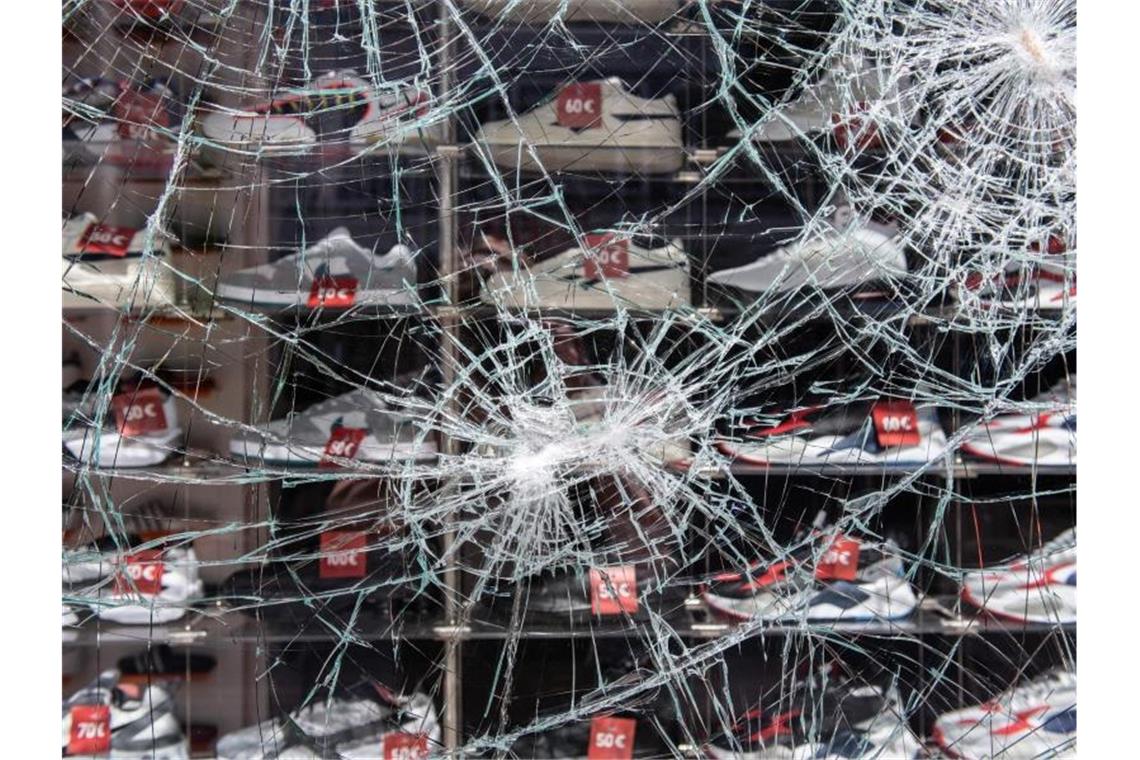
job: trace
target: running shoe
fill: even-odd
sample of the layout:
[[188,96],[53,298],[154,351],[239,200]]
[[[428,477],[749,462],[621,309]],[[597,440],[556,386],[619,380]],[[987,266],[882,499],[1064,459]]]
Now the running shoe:
[[489,151],[491,160],[500,166],[535,171],[607,171],[641,173],[667,173],[679,170],[685,160],[679,113],[675,97],[671,94],[659,99],[647,99],[631,94],[620,79],[609,79],[567,84],[553,96],[516,118],[486,123],[481,127],[477,141]]
[[314,150],[320,144],[327,146],[342,144],[357,148],[375,144],[395,148],[401,151],[423,151],[442,140],[442,126],[428,121],[432,100],[431,91],[415,86],[398,86],[379,91],[351,70],[329,72],[313,80],[307,87],[291,90],[268,102],[247,110],[236,110],[217,106],[200,118],[200,130],[212,148],[228,151],[278,155],[302,155]]
[[764,252],[753,263],[709,274],[708,282],[718,286],[756,294],[782,293],[810,287],[828,290],[863,289],[905,277],[907,270],[906,258],[892,228],[872,222],[855,220],[849,208],[841,206],[825,224],[794,241]]
[[1013,465],[1067,466],[1076,464],[1076,375],[1072,374],[1029,402],[1036,410],[1027,414],[1016,413],[998,415],[988,422],[978,422],[970,436],[962,445],[963,452],[979,459]]
[[1057,669],[1012,689],[983,704],[945,713],[937,719],[931,736],[941,750],[951,757],[966,760],[985,760],[991,758],[1006,760],[1029,760],[1039,758],[1076,758],[1076,672]]
[[920,466],[937,460],[946,453],[947,440],[939,422],[936,409],[930,406],[917,406],[907,401],[883,399],[875,402],[862,402],[839,407],[811,406],[794,409],[778,419],[776,424],[758,421],[737,440],[722,440],[718,445],[722,452],[740,461],[757,464],[820,465],[875,465],[909,467]]
[[176,545],[156,548],[136,548],[150,546],[136,537],[128,536],[118,546],[107,539],[91,547],[65,553],[63,574],[65,602],[75,607],[86,605],[96,616],[114,623],[127,624],[165,624],[182,618],[191,604],[202,596],[203,589],[199,574],[199,564],[193,547]]
[[585,234],[586,249],[572,247],[555,256],[527,264],[520,255],[515,271],[502,267],[484,283],[481,297],[484,302],[525,309],[614,309],[620,306],[645,309],[664,309],[690,304],[688,260],[679,240],[670,241],[652,236],[623,236],[612,233]]
[[175,278],[170,266],[170,243],[161,233],[100,224],[93,214],[82,214],[65,222],[63,232],[63,255],[62,266],[63,304],[65,308],[104,306],[133,309],[173,305],[176,300]]
[[1077,622],[1077,606],[1076,532],[1074,528],[1064,532],[1028,555],[991,567],[968,571],[963,574],[961,592],[962,598],[973,606],[999,617],[1023,623],[1070,624]]
[[520,593],[525,597],[520,612],[527,621],[534,623],[566,623],[596,625],[607,620],[618,621],[648,622],[654,617],[670,617],[683,613],[687,587],[663,579],[646,564],[584,570],[573,568],[559,568],[536,577],[510,590],[509,596],[490,602],[496,616],[508,620],[512,618],[513,596]]
[[426,758],[440,750],[440,727],[435,707],[430,697],[418,692],[410,696],[400,696],[379,685],[354,687],[346,694],[308,705],[282,718],[274,718],[220,737],[216,747],[217,760],[268,760],[279,758],[318,760],[333,757],[349,760],[374,760],[378,758]]
[[1040,245],[1035,244],[1032,248],[1037,253],[1028,260],[1021,258],[1009,261],[999,274],[989,276],[976,272],[969,273],[958,291],[960,300],[977,302],[981,307],[995,307],[1010,311],[1038,310],[1043,311],[1076,308],[1077,282],[1075,263],[1076,251],[1068,248],[1060,237],[1051,236],[1047,242],[1045,253],[1040,253]]
[[416,267],[410,250],[402,244],[393,245],[386,253],[379,253],[355,243],[347,229],[341,227],[303,251],[272,262],[221,276],[214,294],[221,300],[253,307],[278,308],[342,309],[357,306],[404,306],[416,303]]
[[526,24],[545,23],[557,18],[567,22],[623,23],[629,24],[656,23],[672,17],[678,10],[679,0],[529,0],[525,3],[512,0],[461,0],[461,5],[494,19]]
[[[794,99],[774,106],[753,128],[749,136],[757,142],[779,144],[804,139],[813,140],[823,135],[831,135],[839,147],[863,149],[882,147],[882,130],[896,125],[901,119],[900,86],[889,81],[891,73],[878,70],[862,61],[846,58],[825,67],[822,77],[804,87]],[[739,139],[742,135],[738,128],[728,134],[729,139]]]
[[394,408],[378,392],[357,389],[318,403],[299,413],[290,413],[286,418],[272,421],[263,426],[241,431],[230,440],[230,452],[238,458],[267,464],[282,465],[345,464],[354,461],[376,463],[396,461],[433,461],[438,453],[436,441],[417,432],[416,417],[411,411]]
[[107,79],[91,78],[75,81],[63,89],[63,127],[64,163],[70,166],[95,164],[103,161],[119,167],[167,167],[173,158],[179,126],[178,98],[165,80],[152,79],[140,84],[121,84]]
[[173,397],[161,387],[124,388],[111,399],[110,407],[104,416],[102,426],[95,427],[96,399],[104,390],[86,381],[79,381],[63,391],[63,445],[65,454],[84,464],[110,468],[139,468],[160,464],[176,451],[183,434],[178,421],[177,407]]
[[876,683],[857,677],[830,676],[822,669],[803,681],[774,688],[770,697],[740,717],[730,733],[718,736],[705,745],[708,757],[743,760],[905,760],[919,756],[921,743],[911,730],[896,686],[885,677]]
[[904,566],[894,541],[876,542],[831,532],[818,531],[785,559],[769,564],[757,562],[744,573],[728,572],[717,574],[705,585],[702,598],[713,611],[732,618],[771,621],[809,621],[864,622],[901,619],[910,615],[918,604],[916,593],[905,577]]
[[174,714],[174,699],[167,690],[157,685],[144,685],[120,682],[118,671],[108,670],[99,675],[92,683],[78,691],[62,704],[62,753],[64,757],[154,760],[185,760],[190,756],[188,743]]

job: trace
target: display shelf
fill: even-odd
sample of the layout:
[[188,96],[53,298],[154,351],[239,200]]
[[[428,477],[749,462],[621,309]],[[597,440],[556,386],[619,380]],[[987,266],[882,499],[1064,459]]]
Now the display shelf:
[[165,643],[174,645],[199,644],[212,645],[262,643],[289,644],[333,643],[348,638],[365,641],[401,638],[413,640],[457,641],[613,639],[654,637],[660,626],[683,638],[709,640],[730,636],[858,636],[947,637],[1075,634],[1077,624],[1023,623],[1004,621],[971,609],[962,609],[956,596],[925,597],[914,613],[901,619],[858,622],[798,621],[756,623],[727,620],[712,613],[698,597],[688,597],[683,609],[674,610],[653,623],[618,617],[577,620],[527,620],[513,628],[507,620],[489,617],[483,608],[475,607],[466,623],[448,624],[441,611],[408,610],[394,616],[367,609],[353,617],[350,612],[307,612],[301,609],[288,617],[272,612],[242,611],[215,604],[195,609],[175,623],[154,626],[110,624],[91,617],[77,626],[63,628],[64,646],[89,647],[111,644]]

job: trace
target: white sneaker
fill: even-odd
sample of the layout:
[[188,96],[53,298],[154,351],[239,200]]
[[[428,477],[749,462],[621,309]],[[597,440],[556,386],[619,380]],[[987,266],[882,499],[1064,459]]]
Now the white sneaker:
[[460,0],[462,5],[490,17],[518,23],[546,23],[557,17],[568,22],[628,23],[658,23],[676,14],[679,5],[678,0],[525,0],[519,3],[512,0]]
[[1012,465],[1025,465],[1064,466],[1076,464],[1076,375],[1073,374],[1030,402],[1041,411],[1028,414],[1015,413],[998,415],[989,422],[978,424],[972,434],[962,445],[962,451],[976,458]]
[[[751,133],[752,140],[763,143],[784,143],[806,138],[813,138],[822,133],[833,133],[840,147],[868,148],[880,145],[879,132],[883,126],[899,119],[901,114],[900,89],[894,82],[883,88],[886,73],[851,58],[840,58],[840,63],[827,67],[826,72],[816,81],[807,85],[795,99],[776,106],[764,116]],[[728,138],[737,139],[742,136],[738,128],[728,134]]]
[[997,307],[1011,312],[1060,310],[1077,307],[1076,251],[1067,248],[1059,238],[1050,238],[1045,253],[1029,254],[1029,258],[1019,258],[1008,262],[1000,272],[989,276],[975,271],[967,273],[965,281],[957,287],[958,299],[964,303],[975,302],[982,307]]
[[937,719],[932,734],[933,741],[951,757],[978,760],[997,758],[1004,760],[1027,760],[1046,757],[1058,760],[1076,758],[1076,712],[1077,690],[1075,672],[1053,671],[1004,693],[982,704],[946,713]]
[[[482,126],[477,141],[486,146],[493,161],[502,166],[527,170],[566,170],[665,173],[680,170],[685,158],[679,113],[674,95],[656,99],[645,99],[629,93],[619,78],[567,84],[555,96],[514,120],[492,121]],[[531,155],[531,149],[537,154],[538,162]]]
[[1054,624],[1068,624],[1077,622],[1077,576],[1075,527],[1062,533],[1034,552],[1007,564],[963,573],[961,592],[963,599],[978,608],[1000,617],[1018,622]]
[[[93,426],[95,407],[94,391],[81,382],[64,391],[63,408],[63,446],[68,453],[83,463],[110,468],[134,468],[158,465],[176,451],[183,433],[178,420],[177,406],[173,396],[158,387],[115,395],[100,429]],[[141,416],[146,424],[121,420],[122,414]]]
[[358,306],[389,306],[412,305],[416,300],[416,266],[408,246],[397,244],[381,255],[354,242],[347,228],[341,227],[303,251],[269,263],[224,275],[218,281],[214,294],[220,299],[244,305],[277,308],[302,307],[331,309]]
[[712,273],[708,278],[709,283],[755,293],[780,293],[810,286],[825,289],[842,289],[883,279],[899,278],[907,273],[906,256],[896,240],[894,230],[879,224],[854,220],[848,208],[841,207],[823,229],[813,230],[810,236],[773,250],[751,264]]
[[186,760],[189,756],[188,743],[174,714],[173,696],[161,686],[120,683],[118,671],[108,670],[64,702],[62,712],[62,748],[65,757],[120,760]]
[[68,220],[63,228],[63,303],[65,308],[104,306],[115,308],[141,308],[173,305],[176,300],[175,279],[169,265],[170,243],[157,234],[149,241],[147,231],[99,224],[94,215],[87,213]]
[[319,760],[328,756],[348,760],[375,760],[381,757],[417,758],[432,755],[439,748],[440,728],[437,713],[430,697],[419,692],[407,697],[394,695],[378,688],[378,698],[334,698],[299,709],[284,719],[271,719],[220,737],[216,750],[218,760]]
[[550,258],[528,264],[519,258],[517,272],[501,268],[484,283],[481,298],[485,303],[500,304],[513,308],[598,309],[612,310],[620,306],[645,309],[665,309],[690,304],[690,287],[687,258],[679,240],[671,241],[645,236],[621,237],[608,233],[585,235],[586,251],[576,246]]
[[281,96],[247,111],[216,107],[200,119],[200,131],[213,147],[228,151],[248,152],[255,151],[278,155],[301,155],[313,150],[321,141],[359,146],[382,143],[404,150],[425,150],[441,140],[442,128],[439,123],[424,123],[432,98],[429,90],[406,86],[387,91],[375,91],[371,84],[351,71],[333,71],[314,79],[307,87],[291,90]]
[[162,625],[180,619],[185,615],[189,604],[202,596],[203,588],[199,575],[199,562],[191,546],[176,546],[166,549],[138,550],[126,554],[108,555],[99,562],[100,577],[70,593],[71,600],[87,602],[97,617],[118,624]]
[[[363,389],[357,389],[345,394],[322,401],[304,410],[270,422],[253,430],[239,431],[230,442],[230,452],[240,459],[293,466],[318,464],[327,457],[373,463],[397,461],[430,461],[436,458],[438,451],[436,441],[418,434],[412,414],[391,408],[379,393]],[[335,454],[326,453],[339,442],[343,450]],[[352,431],[357,437],[348,439],[347,431]],[[337,439],[338,431],[346,431],[345,435]]]

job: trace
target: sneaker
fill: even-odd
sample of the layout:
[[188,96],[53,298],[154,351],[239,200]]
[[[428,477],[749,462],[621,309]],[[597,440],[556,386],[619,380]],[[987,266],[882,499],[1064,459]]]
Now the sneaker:
[[1076,673],[1071,671],[1055,670],[1006,692],[983,704],[945,713],[937,719],[932,734],[933,741],[949,756],[966,760],[982,760],[987,757],[1017,760],[1036,758],[1076,758]]
[[101,427],[94,427],[97,394],[102,390],[86,381],[79,381],[63,391],[63,446],[66,454],[84,464],[108,468],[140,468],[160,464],[176,451],[183,434],[178,419],[177,407],[173,396],[161,387],[145,387],[124,390],[113,397]]
[[174,714],[173,696],[161,686],[120,683],[118,671],[108,670],[99,675],[95,681],[78,691],[63,703],[62,718],[62,740],[63,756],[67,757],[160,760],[185,760],[190,756],[188,743]]
[[616,309],[619,305],[642,309],[667,309],[690,304],[690,290],[687,258],[679,240],[671,241],[649,236],[621,237],[611,233],[585,235],[586,250],[572,247],[553,257],[528,264],[519,257],[517,271],[501,268],[484,284],[481,297],[484,302],[526,309]]
[[[136,549],[126,552],[104,542],[84,550],[65,553],[64,576],[66,601],[73,605],[86,604],[101,619],[120,624],[165,624],[183,618],[189,605],[202,596],[203,588],[198,572],[199,564],[192,546]],[[136,546],[142,542],[136,537],[126,537],[126,546]]]
[[740,461],[754,464],[919,466],[938,460],[946,453],[947,440],[934,407],[918,406],[906,401],[885,399],[874,402],[861,402],[840,407],[812,406],[791,410],[774,425],[760,422],[745,430],[741,440],[723,440],[717,445],[723,453]]
[[623,23],[629,24],[662,22],[676,14],[679,6],[678,0],[531,0],[521,3],[510,0],[461,0],[461,5],[486,16],[499,20],[528,24],[545,23],[557,18],[567,22]]
[[[853,147],[860,149],[881,147],[881,130],[901,118],[899,86],[892,86],[884,90],[883,82],[889,75],[859,60],[839,61],[827,67],[824,74],[814,82],[805,86],[796,98],[788,102],[775,105],[751,131],[752,140],[762,143],[787,143],[802,139],[814,139],[830,133],[841,148]],[[727,137],[738,140],[742,135],[739,129],[734,129]]]
[[180,121],[178,114],[178,98],[165,80],[152,79],[140,84],[121,84],[105,79],[93,78],[79,80],[64,88],[63,135],[64,164],[70,166],[95,164],[102,162],[126,168],[151,167],[166,168],[172,163]]
[[774,688],[771,697],[739,717],[730,734],[719,735],[705,745],[707,757],[743,760],[763,760],[781,758],[792,760],[901,760],[918,757],[921,743],[911,730],[897,688],[885,678],[876,683],[857,677],[829,677],[823,668],[820,673],[806,680]]
[[809,287],[824,289],[846,289],[866,286],[885,280],[889,281],[904,277],[907,272],[906,258],[892,228],[871,222],[861,222],[853,218],[850,208],[840,207],[822,229],[813,231],[811,235],[765,253],[753,263],[712,273],[708,278],[708,283],[751,293],[781,293]]
[[679,112],[673,94],[657,99],[645,99],[629,93],[621,79],[611,79],[567,84],[556,95],[516,118],[486,123],[480,129],[477,142],[486,146],[494,163],[504,167],[535,171],[600,171],[666,173],[678,171],[685,161]]
[[732,618],[769,621],[864,622],[901,619],[910,615],[918,604],[915,592],[904,576],[904,566],[893,541],[875,542],[835,533],[816,532],[786,559],[770,565],[756,563],[743,573],[727,572],[716,575],[707,583],[702,595],[707,605],[715,612]]
[[[1038,253],[1034,261],[1016,260],[1008,262],[1001,273],[990,277],[974,272],[968,273],[965,282],[958,288],[959,300],[972,300],[984,308],[994,307],[1011,311],[1036,310],[1043,311],[1075,308],[1077,294],[1075,260],[1075,251],[1069,250],[1061,238],[1052,235],[1047,244],[1046,253]],[[1040,245],[1033,248],[1039,251]]]
[[1077,607],[1076,535],[1074,528],[1064,532],[1028,555],[997,566],[963,572],[961,597],[971,605],[999,617],[1023,623],[1070,624],[1077,622]]
[[153,236],[146,231],[100,224],[92,213],[68,219],[63,228],[63,304],[65,308],[104,306],[133,309],[173,305],[176,300],[175,279],[169,264],[170,243],[157,232]]
[[399,696],[382,686],[376,685],[371,688],[357,687],[349,694],[314,703],[295,711],[284,718],[274,718],[223,736],[216,743],[217,760],[268,760],[272,758],[318,758],[334,757],[346,760],[374,760],[378,757],[425,758],[440,749],[440,727],[435,707],[429,696],[418,692],[410,696]]
[[963,452],[979,459],[1013,465],[1071,466],[1076,464],[1076,375],[1073,374],[1030,402],[1041,411],[1030,414],[1004,414],[996,416],[989,423],[979,423],[962,446]]
[[200,119],[200,130],[212,148],[228,151],[251,152],[285,155],[305,154],[316,148],[319,142],[357,146],[383,144],[404,151],[425,150],[442,140],[442,126],[422,122],[429,112],[432,96],[427,89],[408,86],[379,91],[352,71],[333,71],[316,78],[306,87],[292,90],[271,101],[248,110],[234,110],[217,106]]
[[409,249],[401,244],[394,245],[385,253],[379,254],[356,243],[347,229],[342,226],[303,251],[272,262],[221,276],[214,294],[221,300],[251,306],[281,308],[297,307],[337,309],[359,306],[404,306],[416,303],[416,267]]
[[230,453],[241,459],[275,465],[307,465],[348,460],[373,463],[400,461],[434,461],[438,452],[436,441],[418,434],[413,414],[391,407],[378,392],[356,389],[348,393],[317,403],[300,413],[292,412],[285,418],[272,421],[255,429],[241,431],[230,441]]
[[513,594],[524,594],[524,605],[519,609],[525,620],[532,623],[554,623],[596,626],[607,621],[619,622],[628,621],[643,623],[655,616],[674,617],[684,612],[688,588],[662,579],[647,566],[627,566],[633,570],[632,588],[620,567],[581,571],[571,568],[561,568],[543,574],[510,589],[509,596],[489,602],[494,615],[508,622],[512,618]]

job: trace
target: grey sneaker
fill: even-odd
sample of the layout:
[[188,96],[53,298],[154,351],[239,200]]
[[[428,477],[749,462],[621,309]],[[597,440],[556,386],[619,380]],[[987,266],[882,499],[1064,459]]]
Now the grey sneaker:
[[291,413],[286,418],[272,421],[254,431],[241,431],[230,442],[230,452],[237,457],[267,463],[288,465],[317,464],[326,459],[339,463],[349,460],[378,463],[393,461],[430,461],[436,457],[438,448],[434,439],[426,438],[417,431],[411,414],[391,407],[380,394],[369,390],[358,389],[313,405],[304,411]]
[[394,245],[385,254],[378,254],[356,243],[347,229],[341,227],[305,250],[270,263],[237,271],[219,278],[215,294],[219,299],[251,306],[273,307],[344,308],[361,305],[374,306],[410,305],[415,303],[416,270],[411,251],[403,244]]

